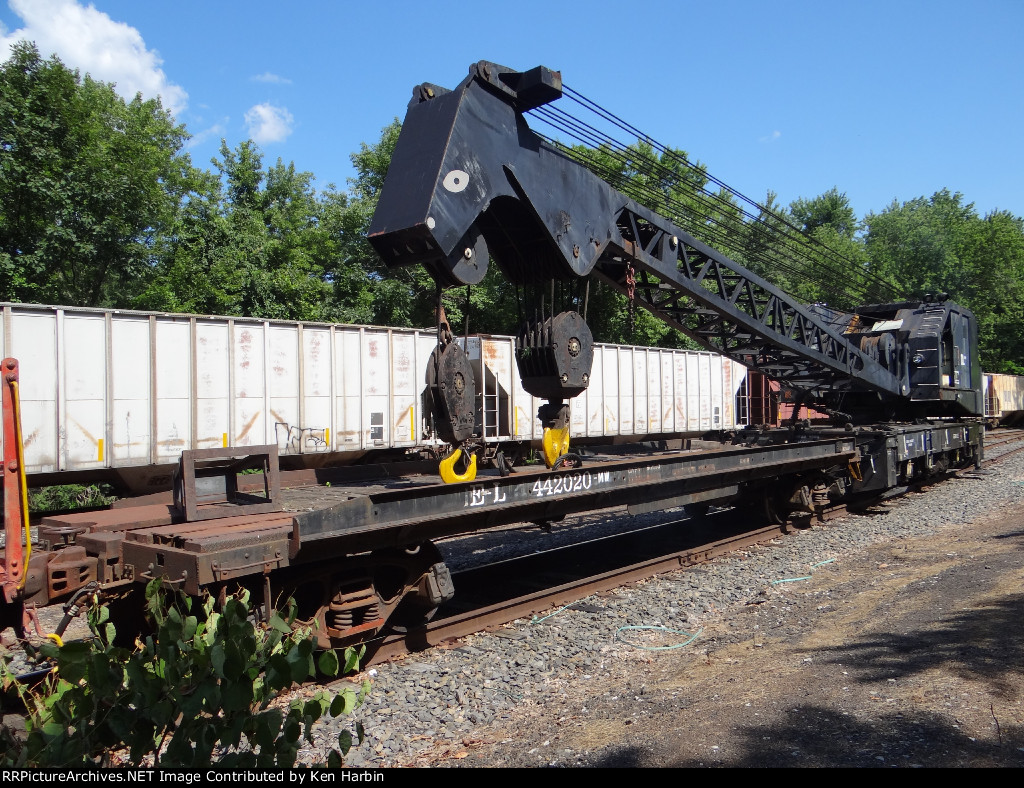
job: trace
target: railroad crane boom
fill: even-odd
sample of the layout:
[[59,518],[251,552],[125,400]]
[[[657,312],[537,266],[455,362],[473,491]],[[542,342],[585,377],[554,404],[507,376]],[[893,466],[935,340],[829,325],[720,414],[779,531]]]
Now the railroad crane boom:
[[[569,282],[595,274],[647,310],[707,348],[762,371],[798,392],[799,397],[857,420],[979,413],[981,407],[976,324],[969,310],[947,302],[875,305],[849,315],[805,306],[749,270],[618,191],[530,130],[523,113],[559,98],[562,92],[561,74],[541,66],[523,73],[481,60],[454,91],[427,84],[416,86],[369,232],[369,240],[388,266],[424,264],[441,287],[478,284],[486,274],[489,256],[516,285]],[[574,310],[556,316],[553,304],[521,329],[519,360],[526,390],[551,402],[545,425],[565,424],[559,402],[580,393],[588,385],[587,329]],[[461,404],[438,385],[441,421],[455,421]]]

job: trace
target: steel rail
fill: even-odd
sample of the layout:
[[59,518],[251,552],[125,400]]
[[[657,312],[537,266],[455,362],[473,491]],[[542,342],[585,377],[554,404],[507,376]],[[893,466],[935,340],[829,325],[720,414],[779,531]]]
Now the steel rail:
[[[558,607],[571,604],[593,594],[606,591],[661,574],[697,565],[747,547],[768,542],[793,530],[787,524],[764,527],[730,536],[698,546],[685,548],[594,575],[575,580],[431,621],[421,629],[404,634],[389,635],[368,647],[369,659],[364,667],[393,659],[401,655],[431,647],[524,617],[537,615]],[[513,560],[537,559],[535,555]]]

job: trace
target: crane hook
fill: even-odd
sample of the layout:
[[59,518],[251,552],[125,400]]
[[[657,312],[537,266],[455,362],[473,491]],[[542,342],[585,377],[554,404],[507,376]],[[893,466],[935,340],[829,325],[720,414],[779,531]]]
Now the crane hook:
[[439,473],[443,481],[448,484],[452,483],[473,481],[476,477],[477,465],[477,459],[476,454],[470,454],[466,470],[461,474],[455,471],[455,465],[462,455],[462,448],[456,448],[452,453],[440,460],[439,465]]
[[544,429],[542,441],[543,451],[546,466],[553,469],[553,467],[558,458],[562,456],[568,452],[570,435],[570,429],[568,425],[562,428],[553,427]]

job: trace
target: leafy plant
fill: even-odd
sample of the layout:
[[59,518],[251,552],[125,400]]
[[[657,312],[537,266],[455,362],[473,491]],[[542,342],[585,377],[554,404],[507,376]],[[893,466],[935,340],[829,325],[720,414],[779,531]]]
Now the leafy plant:
[[116,500],[112,486],[108,484],[87,485],[71,484],[67,485],[57,485],[29,490],[29,504],[30,512],[59,512],[85,508],[106,506]]
[[[155,633],[137,641],[131,650],[114,646],[115,629],[106,607],[97,604],[89,613],[92,640],[42,645],[37,652],[57,665],[39,688],[32,689],[16,681],[5,660],[0,667],[4,690],[18,693],[27,709],[26,734],[18,738],[6,729],[0,741],[8,746],[0,758],[5,766],[112,765],[117,754],[134,764],[194,768],[215,764],[224,767],[293,767],[303,742],[312,743],[312,727],[326,716],[348,715],[363,702],[370,682],[332,694],[320,688],[306,698],[287,701],[282,693],[319,673],[331,677],[355,671],[364,651],[348,648],[341,657],[334,651],[321,652],[314,662],[314,640],[310,630],[294,627],[293,613],[273,613],[266,625],[252,622],[248,592],[240,589],[219,609],[211,597],[197,601],[182,594],[167,596],[156,579],[146,589],[147,610]],[[355,741],[362,741],[363,729],[357,724],[354,732],[345,729],[325,758],[327,766],[340,766]]]

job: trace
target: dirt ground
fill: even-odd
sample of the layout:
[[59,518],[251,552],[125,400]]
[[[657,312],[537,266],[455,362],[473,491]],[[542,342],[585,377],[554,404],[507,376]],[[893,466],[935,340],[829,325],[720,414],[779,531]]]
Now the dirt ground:
[[639,658],[617,675],[614,686],[575,681],[569,701],[557,709],[523,708],[506,730],[488,730],[452,749],[422,754],[413,765],[483,766],[746,767],[965,767],[1024,766],[1024,514],[975,523],[968,529],[947,528],[937,535],[875,547],[816,572],[814,582],[781,587],[705,626],[701,648]]

